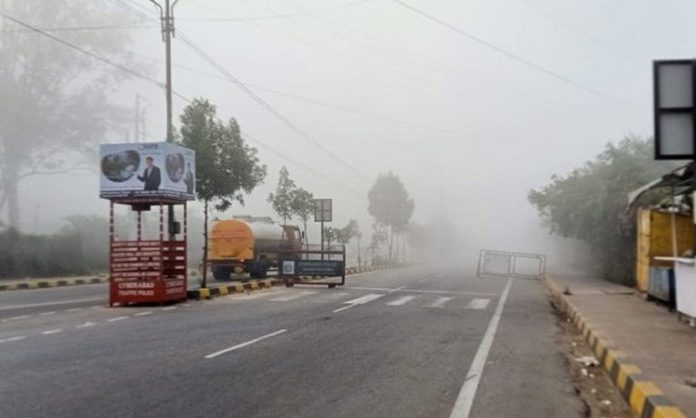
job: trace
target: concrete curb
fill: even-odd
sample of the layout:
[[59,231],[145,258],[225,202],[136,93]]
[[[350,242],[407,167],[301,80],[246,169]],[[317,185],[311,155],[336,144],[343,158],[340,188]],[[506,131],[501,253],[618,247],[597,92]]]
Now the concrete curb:
[[547,279],[544,282],[551,295],[555,307],[569,317],[588,343],[599,362],[609,374],[611,379],[630,406],[631,410],[640,418],[686,418],[685,414],[665,397],[661,389],[644,375],[639,367],[628,359],[624,353],[613,347],[610,341],[597,333],[577,309],[557,287]]
[[35,281],[24,283],[4,284],[0,284],[0,291],[24,290],[70,286],[84,285],[93,284],[108,283],[108,277],[97,277],[89,279],[58,279],[39,281]]
[[253,290],[270,288],[274,286],[284,285],[283,281],[276,279],[266,279],[262,280],[252,280],[245,282],[240,282],[228,285],[223,285],[212,287],[192,290],[188,290],[187,295],[188,299],[194,299],[198,300],[203,299],[209,299],[213,297],[230,295],[228,294],[242,293],[247,290]]

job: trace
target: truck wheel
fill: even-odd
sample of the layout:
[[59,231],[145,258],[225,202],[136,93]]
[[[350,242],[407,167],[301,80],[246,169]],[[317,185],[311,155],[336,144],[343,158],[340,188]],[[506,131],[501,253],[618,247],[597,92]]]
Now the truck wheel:
[[217,267],[213,266],[212,268],[212,272],[215,279],[215,280],[224,281],[230,280],[230,278],[232,270],[230,267],[226,267],[218,266]]

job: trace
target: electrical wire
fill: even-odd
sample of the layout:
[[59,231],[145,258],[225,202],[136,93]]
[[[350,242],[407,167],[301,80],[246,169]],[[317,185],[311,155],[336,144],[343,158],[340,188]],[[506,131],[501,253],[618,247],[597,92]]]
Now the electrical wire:
[[410,11],[447,29],[498,53],[508,58],[571,86],[596,96],[612,101],[618,101],[617,99],[602,93],[592,88],[547,68],[507,50],[497,46],[483,39],[432,15],[401,0],[391,0],[395,3]]
[[262,15],[258,16],[242,17],[216,18],[195,18],[179,17],[178,20],[196,22],[243,22],[263,20],[270,20],[302,17],[319,14],[364,4],[375,0],[359,0],[356,1],[315,10],[311,10],[299,13],[279,14]]
[[[134,77],[144,80],[161,88],[166,89],[165,83],[161,82],[154,78],[138,72],[117,63],[109,59],[80,47],[71,42],[65,40],[55,36],[39,28],[33,26],[23,21],[8,15],[0,10],[0,17],[39,34],[71,49],[75,51],[88,56],[102,63],[113,67]],[[329,178],[324,174],[316,172],[307,166],[278,152],[268,145],[252,137],[247,134],[243,134],[244,137],[259,145],[286,161],[300,167],[326,182],[337,185],[358,195],[360,194],[356,189]],[[188,103],[193,101],[175,90],[171,90],[174,95]],[[226,123],[219,117],[215,117],[219,122]]]

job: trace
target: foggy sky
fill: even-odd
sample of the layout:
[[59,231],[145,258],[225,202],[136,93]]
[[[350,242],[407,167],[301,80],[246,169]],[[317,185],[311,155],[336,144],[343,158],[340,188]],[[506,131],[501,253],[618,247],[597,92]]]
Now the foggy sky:
[[[264,184],[248,197],[246,207],[234,206],[230,214],[273,215],[265,197],[274,189],[280,167],[286,165],[296,183],[320,197],[334,198],[336,226],[343,226],[350,217],[358,219],[364,232],[371,229],[365,194],[378,174],[390,169],[401,177],[416,203],[415,220],[423,222],[442,212],[455,219],[471,240],[472,248],[487,247],[524,251],[545,251],[550,248],[535,212],[526,201],[527,190],[544,185],[553,173],[566,173],[600,152],[607,141],[616,141],[630,133],[648,136],[652,133],[651,60],[659,58],[687,58],[693,56],[691,44],[696,32],[690,18],[696,14],[696,4],[685,0],[654,1],[618,0],[445,0],[439,1],[407,0],[408,3],[522,58],[592,90],[595,94],[526,66],[411,12],[389,0],[376,0],[296,17],[262,18],[272,15],[297,14],[352,3],[348,0],[180,0],[176,10],[177,27],[234,75],[313,138],[354,166],[366,179],[340,165],[277,120],[228,81],[215,77],[216,71],[175,38],[173,63],[197,70],[174,68],[174,89],[188,97],[206,97],[216,104],[222,118],[237,117],[242,131],[319,173],[314,175],[254,144],[270,172]],[[29,179],[20,184],[23,228],[29,232],[56,230],[65,216],[76,213],[107,214],[105,201],[98,200],[98,177],[97,173]],[[132,79],[110,94],[116,103],[132,107],[138,93],[146,104],[148,141],[164,140],[164,92],[146,83]],[[164,80],[163,47],[156,22],[149,28],[132,29],[131,52],[140,55],[154,76]],[[317,105],[273,93],[268,88],[382,117],[367,117]],[[208,22],[197,18],[250,18],[246,21]],[[113,132],[105,141],[122,142],[126,133]],[[175,114],[179,115],[186,103],[175,99]],[[150,1],[132,0],[148,9]],[[386,120],[397,119],[432,129]],[[325,177],[353,189],[339,187]]]

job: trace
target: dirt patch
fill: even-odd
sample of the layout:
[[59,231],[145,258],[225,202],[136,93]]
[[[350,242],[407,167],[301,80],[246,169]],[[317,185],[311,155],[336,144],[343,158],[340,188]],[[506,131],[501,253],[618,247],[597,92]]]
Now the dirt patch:
[[591,349],[570,319],[563,313],[554,308],[558,321],[558,325],[561,331],[561,341],[576,393],[585,404],[587,417],[618,418],[634,418],[634,415],[603,367],[600,366]]

